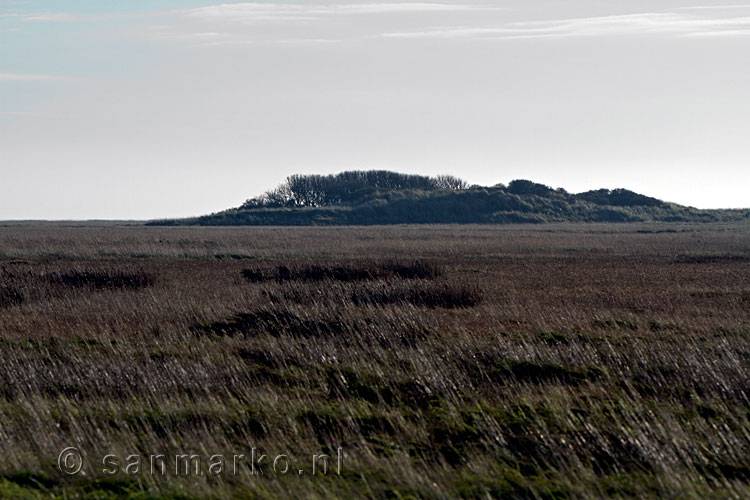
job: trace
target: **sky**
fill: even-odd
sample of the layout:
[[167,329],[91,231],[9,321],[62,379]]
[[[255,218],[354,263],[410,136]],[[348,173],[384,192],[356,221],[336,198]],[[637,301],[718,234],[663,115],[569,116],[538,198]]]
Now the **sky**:
[[293,0],[219,3],[203,0],[0,0],[0,219],[145,219],[199,215],[234,207],[297,173],[333,173],[346,170],[383,169],[412,173],[457,175],[471,183],[490,185],[522,178],[577,192],[598,188],[626,188],[665,200],[702,208],[750,208],[750,0],[617,0],[389,1]]

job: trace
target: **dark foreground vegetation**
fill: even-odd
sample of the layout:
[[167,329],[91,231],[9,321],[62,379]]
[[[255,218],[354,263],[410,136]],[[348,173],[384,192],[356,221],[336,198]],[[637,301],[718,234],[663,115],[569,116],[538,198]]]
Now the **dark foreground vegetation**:
[[[81,225],[77,227],[17,224],[0,227],[0,499],[378,498],[383,499],[749,498],[750,487],[750,227],[746,225],[663,225],[427,226],[360,228],[167,228]],[[213,475],[207,465],[211,455],[251,454],[252,449],[269,456],[289,455],[291,473],[274,473],[271,458],[255,476],[247,466]],[[174,462],[165,475],[150,473],[149,456],[199,455],[200,474],[175,474]],[[72,445],[86,458],[80,475],[66,475],[57,468],[60,451]],[[110,453],[119,459],[119,470],[110,476],[103,471],[102,458]],[[311,470],[313,454],[329,454],[326,473]],[[140,456],[140,470],[124,468]],[[343,450],[341,468],[335,467],[338,448]]]
[[240,207],[201,217],[185,219],[153,221],[149,225],[366,225],[389,224],[462,223],[494,224],[558,222],[709,222],[750,220],[750,210],[701,210],[665,202],[624,189],[601,189],[575,194],[526,180],[514,180],[507,185],[499,184],[489,187],[471,185],[460,179],[450,176],[431,177],[383,171],[351,171],[333,175],[291,175],[282,185],[259,196],[248,200]]

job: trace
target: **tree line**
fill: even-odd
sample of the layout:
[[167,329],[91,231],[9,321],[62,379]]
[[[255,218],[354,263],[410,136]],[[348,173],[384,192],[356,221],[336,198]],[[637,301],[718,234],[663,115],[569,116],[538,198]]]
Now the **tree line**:
[[456,191],[470,188],[467,182],[454,176],[444,175],[433,177],[380,170],[371,171],[350,171],[329,175],[291,175],[279,186],[257,197],[248,200],[240,207],[246,209],[265,207],[319,207],[360,203],[380,193],[404,190],[445,190]]

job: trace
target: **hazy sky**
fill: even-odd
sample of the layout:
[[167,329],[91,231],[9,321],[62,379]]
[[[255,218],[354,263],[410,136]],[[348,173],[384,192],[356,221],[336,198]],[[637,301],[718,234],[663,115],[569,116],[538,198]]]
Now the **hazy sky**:
[[0,0],[0,219],[39,218],[151,218],[203,214],[238,205],[295,173],[330,173],[352,169],[384,169],[427,174],[449,173],[487,186],[521,177],[576,192],[599,187],[624,187],[667,200],[704,208],[750,207],[750,1],[626,0],[391,1],[287,1],[213,3],[201,0]]

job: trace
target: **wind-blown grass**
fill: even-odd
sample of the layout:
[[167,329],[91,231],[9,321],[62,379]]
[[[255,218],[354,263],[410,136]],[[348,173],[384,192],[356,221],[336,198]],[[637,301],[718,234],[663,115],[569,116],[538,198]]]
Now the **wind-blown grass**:
[[[742,498],[750,496],[750,404],[747,393],[750,371],[750,231],[739,227],[695,230],[681,226],[490,228],[480,226],[334,230],[328,229],[230,231],[128,228],[129,233],[102,233],[110,253],[76,229],[50,231],[46,227],[0,230],[2,249],[13,254],[0,265],[0,356],[0,498],[436,498]],[[334,452],[340,445],[345,453],[342,474],[310,475],[310,464],[300,459],[301,475],[192,476],[105,475],[96,457],[186,453],[249,453],[251,448],[301,457]],[[57,454],[70,445],[86,453],[85,475],[67,476],[56,469]],[[65,251],[56,257],[40,243],[51,238]],[[259,272],[263,279],[242,277],[247,269]],[[214,255],[244,254],[244,259],[220,259]],[[682,255],[744,257],[686,259]],[[396,264],[417,271],[398,274]]]

